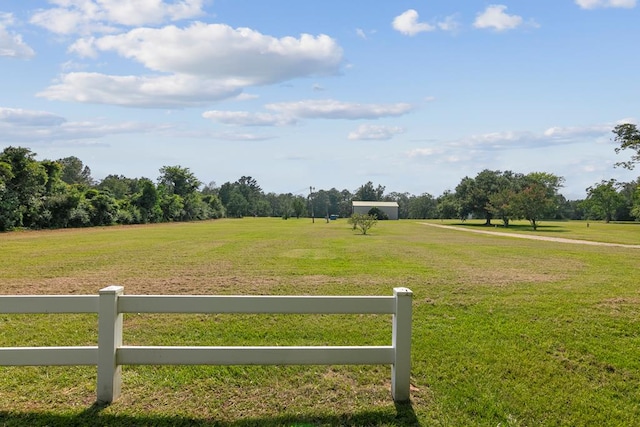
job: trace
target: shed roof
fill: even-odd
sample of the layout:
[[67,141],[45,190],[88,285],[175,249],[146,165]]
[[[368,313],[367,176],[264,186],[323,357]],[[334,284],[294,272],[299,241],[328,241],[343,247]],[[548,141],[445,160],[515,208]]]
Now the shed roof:
[[399,206],[397,202],[372,201],[352,201],[352,206],[357,207],[365,207],[369,206],[374,207],[397,207]]

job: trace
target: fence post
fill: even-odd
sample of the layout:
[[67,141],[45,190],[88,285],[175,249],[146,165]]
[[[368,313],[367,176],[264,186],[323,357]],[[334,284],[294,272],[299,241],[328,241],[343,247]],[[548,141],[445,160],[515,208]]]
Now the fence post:
[[123,318],[122,314],[118,312],[118,297],[123,294],[123,286],[110,286],[99,290],[98,331],[98,357],[97,380],[97,402],[110,403],[119,397],[121,390],[121,366],[118,365],[116,358],[117,348],[122,345],[122,334]]
[[411,347],[412,300],[412,290],[405,288],[394,288],[395,306],[395,312],[393,316],[392,343],[395,353],[395,359],[392,368],[392,381],[391,390],[394,401],[399,402],[410,400]]

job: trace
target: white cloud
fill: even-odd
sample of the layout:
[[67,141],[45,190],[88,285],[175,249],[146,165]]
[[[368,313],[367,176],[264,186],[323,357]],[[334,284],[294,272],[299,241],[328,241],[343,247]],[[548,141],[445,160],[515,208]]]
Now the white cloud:
[[327,100],[307,100],[295,102],[267,104],[266,108],[292,117],[305,118],[344,119],[354,120],[357,119],[376,119],[381,117],[400,116],[408,113],[413,110],[413,106],[407,103],[385,104],[369,104],[349,103],[329,99]]
[[158,29],[148,28],[138,28],[124,34],[100,37],[92,42],[94,48],[103,51],[115,51],[123,57],[135,60],[150,69],[155,71],[205,76],[210,78],[223,79],[241,86],[281,82],[293,78],[320,75],[332,75],[338,73],[342,60],[342,50],[330,36],[302,34],[299,38],[291,37],[275,38],[247,28],[234,28],[221,24],[208,24],[197,22],[183,29],[173,26],[169,26]]
[[244,126],[281,126],[295,124],[296,120],[294,118],[266,113],[252,113],[241,111],[227,111],[211,110],[203,113],[202,117],[221,123]]
[[165,22],[192,18],[202,15],[203,0],[178,0],[170,2],[159,0],[138,0],[134,2],[130,0],[49,0],[50,3],[57,6],[49,9],[42,9],[32,15],[30,22],[58,34],[73,34],[77,33],[86,34],[115,32],[117,26],[137,26],[159,24]]
[[428,23],[418,22],[419,16],[418,12],[414,9],[410,9],[393,19],[392,25],[394,29],[406,35],[413,36],[421,32],[427,32],[434,31],[436,28]]
[[394,135],[399,134],[404,132],[404,128],[400,127],[396,127],[373,125],[361,125],[354,131],[349,133],[348,138],[350,140],[390,140]]
[[567,141],[583,137],[593,137],[605,134],[612,130],[612,125],[595,125],[597,126],[585,127],[551,127],[543,132],[543,137],[552,138],[556,140],[567,140]]
[[226,99],[240,94],[241,88],[236,87],[231,84],[225,85],[218,82],[186,75],[154,76],[114,76],[97,73],[79,72],[74,72],[62,75],[60,83],[52,85],[36,95],[50,100],[69,101],[88,103],[109,104],[134,107],[160,108],[185,107],[204,105],[217,100]]
[[478,13],[475,21],[473,25],[475,28],[484,29],[493,29],[497,31],[502,31],[514,29],[522,25],[523,23],[523,17],[516,15],[510,15],[504,12],[508,7],[504,5],[489,5],[482,13]]
[[88,37],[78,40],[69,49],[84,56],[95,56],[102,51],[114,51],[123,57],[134,60],[156,73],[169,74],[165,76],[116,76],[94,73],[72,73],[61,76],[62,83],[46,88],[40,95],[49,99],[155,107],[201,105],[238,95],[248,86],[280,83],[294,78],[337,74],[343,59],[342,50],[333,39],[325,35],[275,38],[247,28],[234,29],[226,25],[197,22],[183,29],[173,26],[158,29],[140,28],[118,35],[105,36],[98,38]]
[[461,26],[457,19],[456,15],[452,15],[447,17],[442,21],[438,22],[437,25],[438,28],[443,31],[447,31],[456,32],[460,27]]
[[11,32],[6,28],[13,24],[13,15],[9,13],[4,13],[0,12],[0,57],[27,58],[32,58],[35,54],[34,50],[27,44],[23,40],[21,35]]
[[21,109],[0,107],[0,123],[7,124],[25,126],[48,126],[59,125],[67,121],[62,117],[45,111],[27,110]]
[[417,148],[409,151],[408,154],[409,157],[426,157],[435,156],[443,154],[445,150],[441,148],[427,147],[429,148]]
[[469,137],[448,143],[449,146],[472,148],[482,150],[531,149],[545,147],[560,146],[585,142],[585,139],[596,141],[601,139],[610,133],[614,126],[613,124],[602,124],[598,125],[579,127],[550,127],[542,132],[520,131],[502,131],[469,136]]
[[154,130],[159,131],[165,129],[166,125],[159,126],[133,122],[125,122],[112,124],[95,121],[77,122],[69,121],[65,118],[51,112],[0,107],[0,141],[8,143],[66,141],[93,140],[115,134],[134,133],[142,133]]
[[636,5],[636,0],[575,0],[575,3],[583,9],[609,8],[634,8]]
[[356,31],[356,35],[361,38],[366,40],[367,38],[365,31],[363,29],[357,28]]

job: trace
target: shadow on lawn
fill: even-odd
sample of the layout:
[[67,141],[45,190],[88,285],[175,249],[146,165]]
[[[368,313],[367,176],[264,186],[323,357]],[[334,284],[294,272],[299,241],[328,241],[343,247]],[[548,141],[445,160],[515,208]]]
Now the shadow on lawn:
[[421,425],[416,416],[411,403],[396,403],[396,414],[382,411],[367,411],[353,414],[333,415],[320,415],[300,416],[288,415],[259,418],[249,418],[242,420],[229,422],[212,419],[203,419],[178,416],[141,415],[139,416],[102,414],[102,410],[108,406],[96,403],[82,412],[70,415],[32,412],[14,413],[0,410],[0,425],[5,426],[108,426],[156,426],[161,427],[188,426],[203,427],[207,426],[224,427],[239,427],[262,426],[270,427],[281,426],[302,427],[321,426],[370,426],[391,425],[407,427]]
[[[454,224],[457,226],[494,231],[503,231],[510,230],[526,232],[530,232],[534,230],[530,224],[510,224],[507,228],[501,223],[494,222],[490,225],[488,225],[477,223],[468,223],[467,222]],[[563,233],[568,232],[568,230],[558,225],[546,225],[543,223],[537,225],[537,232],[550,233]]]

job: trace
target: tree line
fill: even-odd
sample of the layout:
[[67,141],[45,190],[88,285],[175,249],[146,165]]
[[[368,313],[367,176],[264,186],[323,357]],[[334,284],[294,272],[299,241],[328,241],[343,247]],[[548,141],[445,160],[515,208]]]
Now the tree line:
[[[565,179],[550,173],[542,172],[522,174],[509,171],[483,170],[474,177],[465,176],[453,191],[447,191],[437,197],[427,193],[419,195],[395,192],[385,193],[385,187],[368,182],[353,191],[332,189],[327,190],[310,188],[309,195],[265,193],[254,178],[244,175],[234,182],[203,184],[187,167],[163,165],[156,180],[110,175],[99,181],[92,179],[90,168],[75,156],[54,160],[36,160],[36,153],[25,147],[7,147],[0,154],[0,232],[18,228],[41,229],[185,221],[252,216],[269,217],[350,217],[352,200],[398,202],[400,219],[455,219],[482,218],[488,226],[495,220],[508,227],[510,220],[527,219],[535,230],[541,219],[640,220],[640,179],[627,183],[605,180],[586,188],[586,198],[582,200],[567,200],[559,191]],[[614,128],[615,139],[620,145],[615,152],[630,149],[636,153],[630,161],[617,164],[631,170],[640,160],[640,134],[634,124],[623,124]]]

